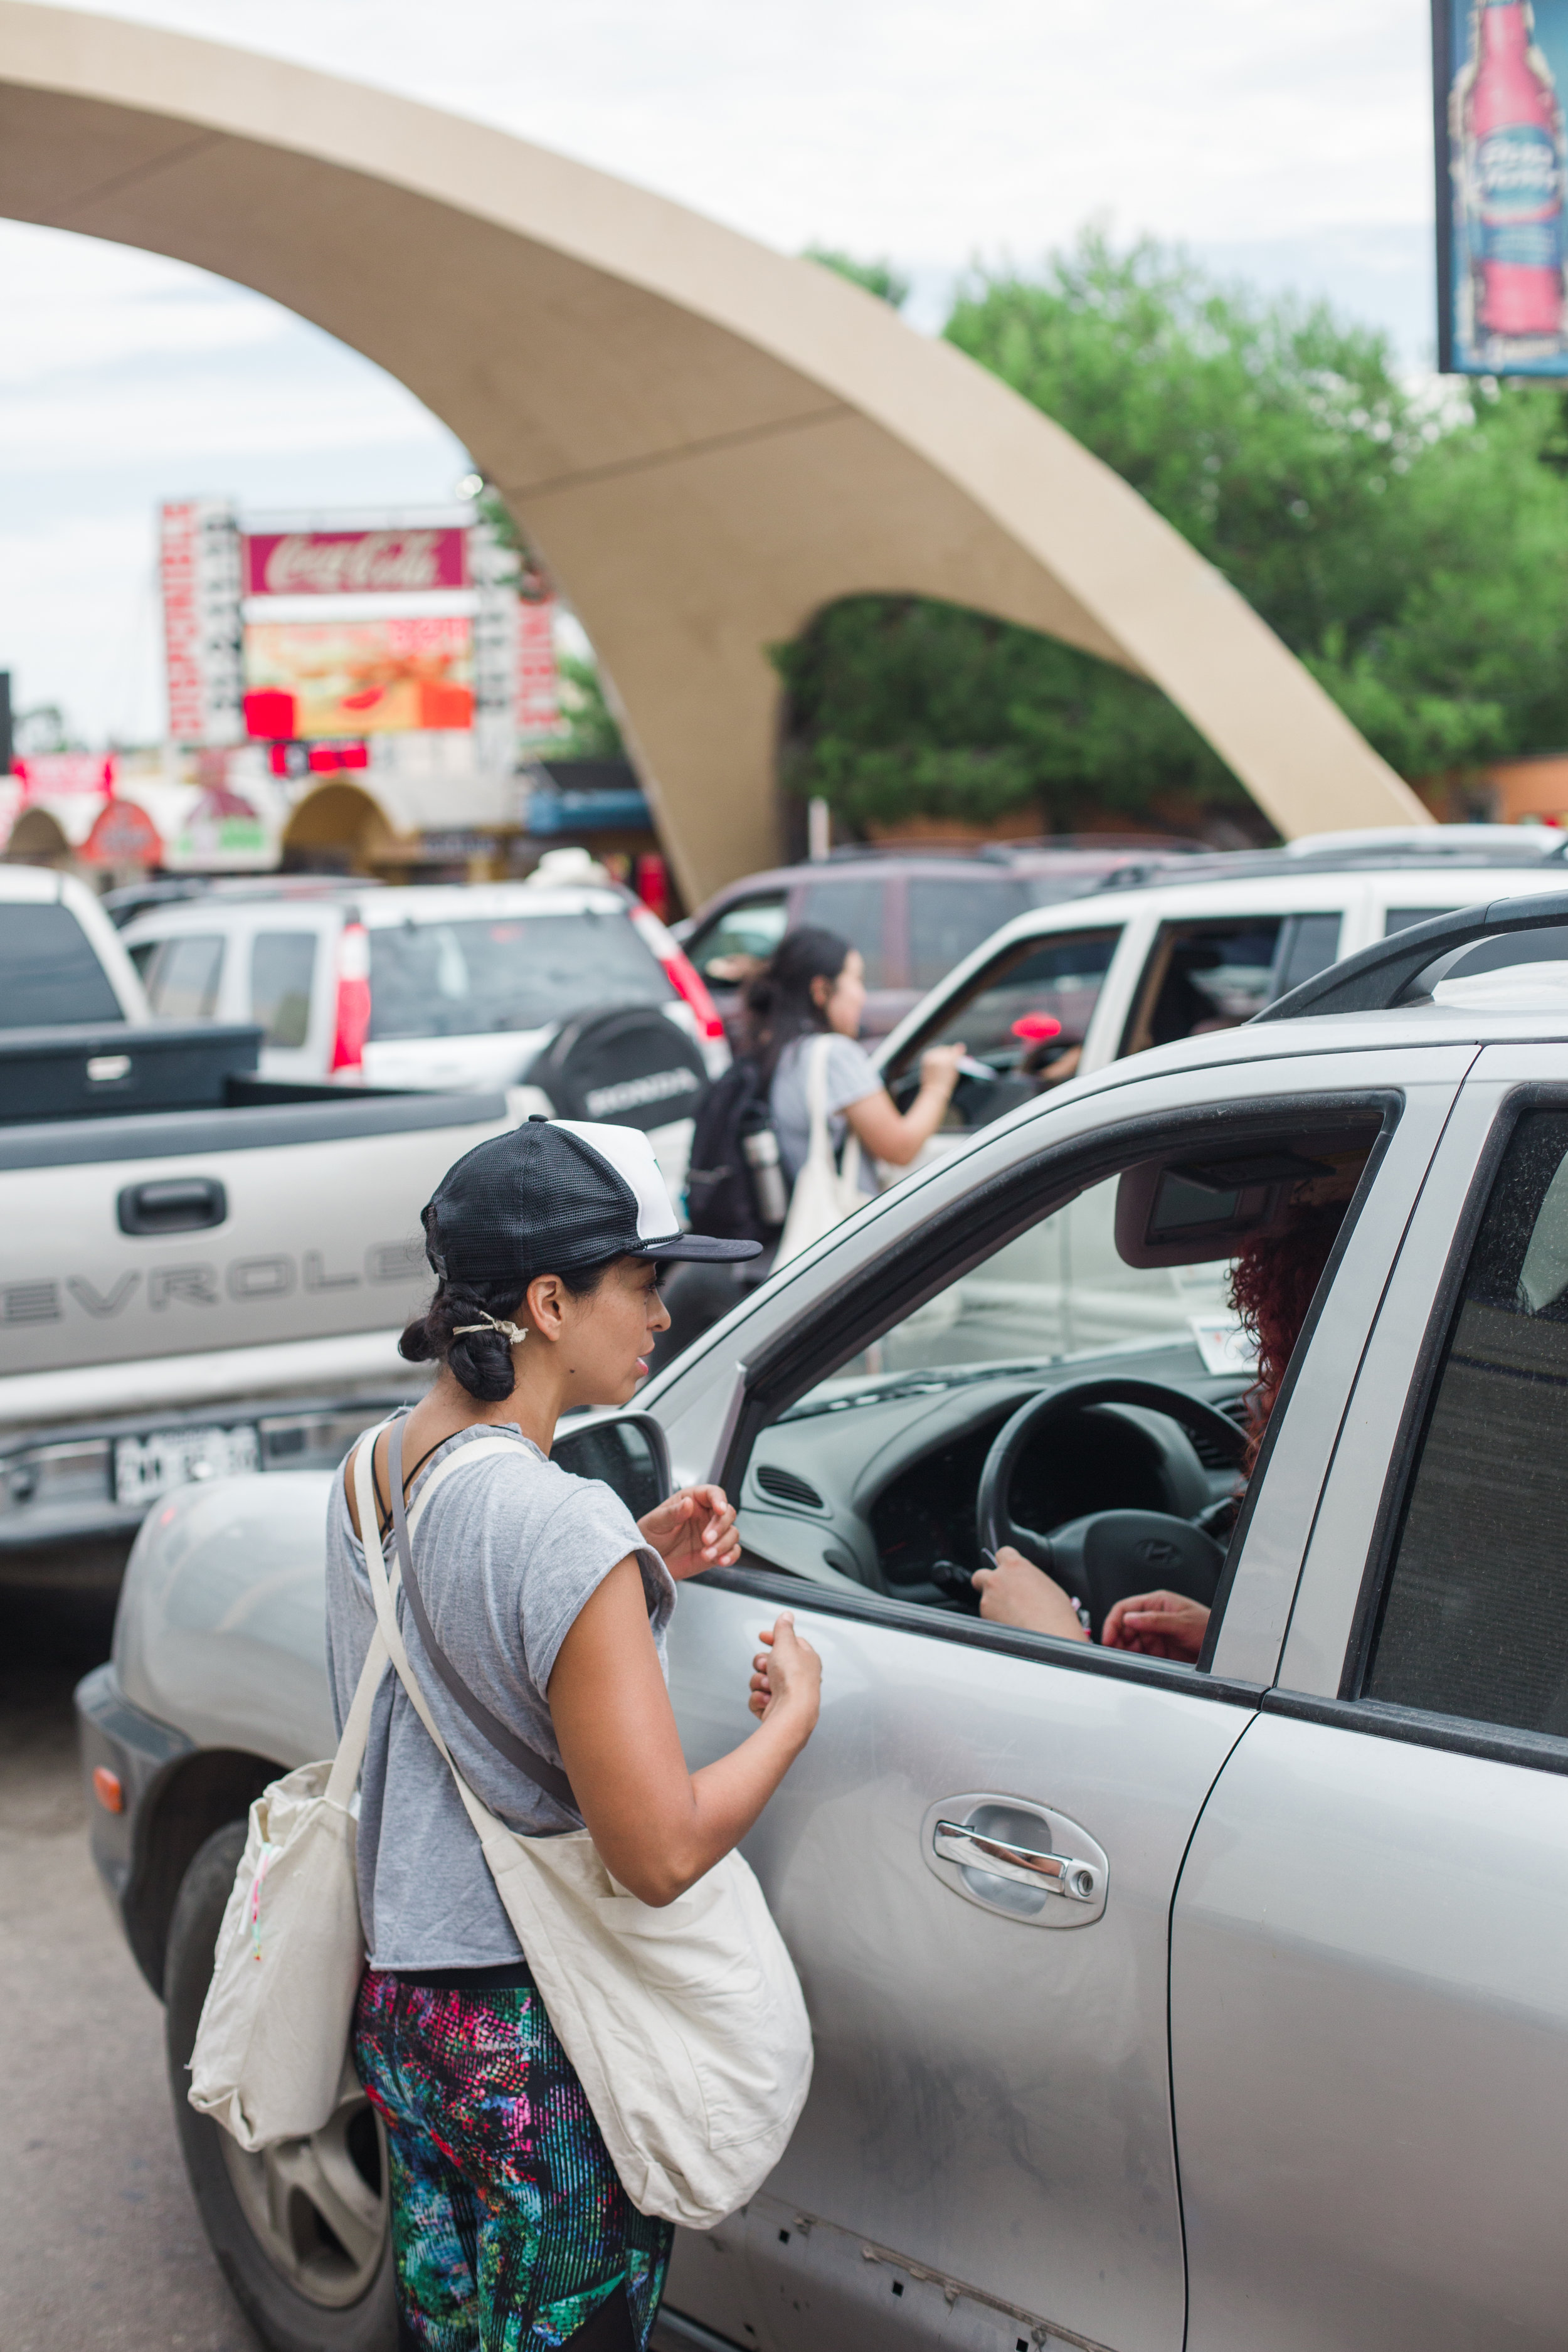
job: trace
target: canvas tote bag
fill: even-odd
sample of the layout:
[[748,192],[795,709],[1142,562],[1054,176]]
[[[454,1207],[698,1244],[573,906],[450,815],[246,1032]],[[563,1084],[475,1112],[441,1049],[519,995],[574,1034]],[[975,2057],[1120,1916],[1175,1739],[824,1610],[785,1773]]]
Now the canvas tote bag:
[[860,1188],[861,1149],[852,1131],[847,1138],[840,1169],[834,1153],[826,1104],[827,1066],[833,1041],[831,1032],[813,1037],[806,1045],[806,1090],[810,1124],[808,1154],[797,1175],[774,1265],[775,1269],[814,1244],[861,1204],[865,1197]]
[[[364,1546],[382,1641],[420,1719],[447,1764],[556,2032],[580,2080],[622,2184],[637,2210],[695,2229],[709,2229],[746,2202],[784,2153],[810,2087],[813,2055],[810,2026],[796,1974],[752,1870],[734,1851],[668,1906],[648,1906],[616,1884],[584,1830],[543,1837],[510,1830],[467,1787],[415,1678],[397,1622],[394,1588],[375,1543]],[[431,1494],[445,1476],[515,1450],[514,1439],[474,1438],[432,1471],[406,1518],[403,1509],[400,1429],[394,1425],[391,1477],[399,1574],[438,1672],[482,1729],[486,1714],[434,1643],[416,1580],[411,1539]],[[354,1463],[362,1528],[376,1527],[367,1437]],[[523,1766],[542,1786],[563,1777],[542,1758]],[[515,1735],[497,1725],[514,1761]]]
[[251,2151],[280,2139],[307,2136],[323,2127],[338,2102],[343,2083],[353,2012],[365,1960],[355,1874],[356,1789],[375,1690],[388,1660],[379,1630],[371,1643],[334,1759],[305,1765],[270,1785],[250,1808],[247,1842],[216,1939],[214,1973],[199,2021],[191,2063],[190,2101]]

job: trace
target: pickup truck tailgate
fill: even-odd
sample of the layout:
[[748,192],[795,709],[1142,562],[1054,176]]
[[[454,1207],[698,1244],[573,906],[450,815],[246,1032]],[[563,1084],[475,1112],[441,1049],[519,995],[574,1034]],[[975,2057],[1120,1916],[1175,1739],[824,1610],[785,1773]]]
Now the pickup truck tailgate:
[[0,1377],[399,1328],[422,1307],[432,1288],[418,1214],[445,1170],[464,1152],[510,1124],[500,1095],[362,1097],[341,1099],[0,1129]]

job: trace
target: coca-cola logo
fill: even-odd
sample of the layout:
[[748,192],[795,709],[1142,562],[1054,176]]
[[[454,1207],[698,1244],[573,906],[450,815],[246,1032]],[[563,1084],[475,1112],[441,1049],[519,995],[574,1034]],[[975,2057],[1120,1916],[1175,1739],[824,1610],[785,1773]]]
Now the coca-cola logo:
[[247,541],[247,584],[249,594],[277,595],[422,593],[463,587],[467,583],[464,532],[459,528],[254,535]]

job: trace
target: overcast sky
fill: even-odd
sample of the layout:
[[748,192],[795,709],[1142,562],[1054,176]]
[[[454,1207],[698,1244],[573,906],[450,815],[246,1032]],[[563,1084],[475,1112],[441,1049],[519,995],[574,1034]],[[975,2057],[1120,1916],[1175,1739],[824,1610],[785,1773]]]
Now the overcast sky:
[[[236,40],[482,118],[669,194],[788,252],[815,241],[896,260],[917,282],[916,316],[935,325],[954,276],[974,261],[1029,263],[1093,216],[1185,244],[1223,272],[1334,298],[1343,310],[1387,326],[1411,362],[1431,359],[1429,15],[1423,0],[165,0],[154,6],[107,1],[103,12]],[[11,666],[21,706],[58,699],[84,738],[151,740],[163,730],[152,510],[163,496],[227,492],[251,506],[405,504],[450,497],[464,455],[437,421],[381,372],[267,301],[182,266],[66,234],[0,226],[0,667]]]

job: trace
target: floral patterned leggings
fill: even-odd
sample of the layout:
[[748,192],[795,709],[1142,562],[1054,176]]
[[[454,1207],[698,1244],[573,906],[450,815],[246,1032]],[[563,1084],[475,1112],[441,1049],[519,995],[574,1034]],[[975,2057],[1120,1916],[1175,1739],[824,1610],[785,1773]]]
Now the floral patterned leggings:
[[389,2150],[394,2258],[404,2337],[422,2352],[552,2352],[568,2345],[646,2347],[662,2291],[673,2234],[671,2224],[638,2214],[626,2199],[578,2080],[531,1984],[458,1989],[371,1969],[359,1992],[353,2046],[358,2075],[385,2126]]

